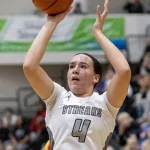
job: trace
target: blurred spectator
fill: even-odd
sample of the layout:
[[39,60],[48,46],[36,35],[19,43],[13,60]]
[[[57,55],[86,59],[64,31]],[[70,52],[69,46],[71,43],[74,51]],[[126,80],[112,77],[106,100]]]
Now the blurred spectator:
[[45,122],[45,119],[43,119],[43,121],[42,119],[40,123],[42,128],[40,135],[39,136],[39,142],[41,147],[43,147],[43,144],[44,146],[49,139],[49,136],[47,130]]
[[[146,52],[143,57],[141,64],[139,68],[140,69],[139,72],[141,74],[150,74],[150,52]],[[147,47],[146,50],[148,51],[150,47]]]
[[123,9],[129,13],[143,13],[143,6],[141,2],[139,1],[141,0],[128,0],[128,2],[124,5]]
[[135,74],[135,75],[144,74],[150,74],[150,37],[147,37],[146,41],[146,45],[145,48],[144,53],[140,61],[137,66],[137,68]]
[[14,150],[16,149],[12,146],[14,145],[7,145],[4,150]]
[[30,146],[32,150],[36,150],[40,148],[40,150],[43,146],[44,148],[44,146],[49,139],[48,133],[46,127],[45,123],[45,119],[44,118],[40,121],[41,127],[41,132],[37,134],[39,135],[35,137],[35,138],[30,136]]
[[[43,128],[43,124],[45,124],[45,116],[46,112],[45,105],[41,100],[37,106],[37,109],[34,115],[33,116],[33,117],[30,124],[30,142],[31,146],[33,149],[37,149],[37,147],[39,148],[44,141],[45,143],[45,140],[43,136],[44,133],[43,133],[46,129],[45,125]],[[46,139],[47,142],[48,138],[47,140],[47,136],[44,135]],[[41,141],[39,140],[41,137]],[[46,132],[47,134],[47,131]]]
[[127,141],[125,147],[124,146],[123,150],[139,150],[139,146],[137,136],[134,134],[130,134],[128,138],[127,137]]
[[3,145],[7,145],[7,143],[10,143],[9,138],[9,134],[10,132],[8,126],[5,126],[3,122],[2,121],[1,119],[0,121],[0,141],[1,143],[2,141]]
[[[115,74],[115,72],[111,65],[108,65],[105,73],[104,74],[104,75],[101,82],[99,82],[101,83],[96,86],[96,91],[100,94],[104,93],[107,89],[111,81],[111,80]],[[131,85],[129,85],[128,91],[128,95],[127,93],[128,97],[132,97],[133,93],[133,91]]]
[[24,126],[23,120],[22,116],[18,116],[16,126],[14,130],[13,130],[11,135],[10,136],[11,141],[13,145],[16,149],[17,150],[26,150],[28,149],[29,133],[28,129]]
[[147,46],[147,51],[149,51],[149,52],[146,52],[144,56],[143,65],[143,66],[145,70],[145,74],[150,74],[150,72],[150,44],[148,48]]
[[140,75],[138,78],[138,83],[140,87],[139,92],[135,94],[135,104],[137,108],[138,117],[142,117],[147,113],[150,111],[150,75]]
[[146,40],[146,45],[143,56],[141,58],[140,62],[138,63],[134,73],[133,74],[132,78],[131,83],[133,90],[133,94],[134,94],[138,93],[140,89],[140,85],[138,84],[139,80],[140,77],[146,75],[150,74],[150,38],[149,36]]
[[83,13],[81,3],[79,2],[77,3],[75,4],[77,5],[75,5],[73,13],[76,14],[82,14]]
[[141,125],[141,129],[140,138],[140,144],[142,147],[142,143],[146,140],[147,140],[148,136],[147,137],[147,133],[150,128],[150,112],[146,115],[145,120]]
[[143,122],[141,124],[141,128],[144,129],[150,127],[150,111],[146,114],[145,115]]
[[35,133],[41,132],[42,128],[40,122],[40,121],[44,119],[45,117],[46,112],[45,105],[43,102],[41,102],[37,105],[37,109],[35,113],[32,118],[30,125],[30,132],[37,132]]
[[147,139],[142,145],[142,150],[150,150],[150,127],[147,133]]
[[110,149],[113,148],[115,150],[120,150],[119,139],[119,137],[113,133],[109,141],[109,145]]
[[104,75],[100,84],[97,85],[96,90],[97,92],[101,94],[102,93],[106,91],[108,86],[109,85],[111,80],[113,77],[115,73],[112,67],[110,66],[112,65],[108,65],[108,66]]
[[40,141],[42,141],[42,143],[46,143],[49,139],[49,137],[46,126],[45,121],[44,117],[43,120],[42,119],[40,123],[42,128],[39,138],[40,136]]
[[11,108],[6,108],[4,111],[4,113],[2,119],[3,123],[5,127],[13,128],[16,124],[17,119],[17,115],[15,114]]
[[123,147],[126,145],[127,139],[131,133],[133,133],[137,135],[139,134],[139,130],[140,128],[139,124],[135,122],[131,116],[126,112],[122,112],[118,114],[117,119],[117,125],[115,129],[114,133],[119,136],[119,144],[122,148]]
[[133,119],[137,119],[138,118],[137,109],[134,103],[135,103],[135,101],[133,97],[132,96],[130,97],[127,95],[123,103],[123,104],[120,109],[119,112],[128,112]]
[[113,66],[108,66],[107,70],[104,77],[105,81],[105,87],[104,91],[106,91],[111,81],[111,80],[115,74],[115,72],[112,67]]

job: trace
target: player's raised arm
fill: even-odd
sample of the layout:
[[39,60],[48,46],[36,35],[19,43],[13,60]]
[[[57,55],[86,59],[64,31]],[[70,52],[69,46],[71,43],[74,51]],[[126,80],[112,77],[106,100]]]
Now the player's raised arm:
[[115,107],[120,107],[122,104],[126,96],[130,80],[131,75],[131,71],[129,66],[124,56],[123,55],[112,42],[107,39],[102,32],[102,28],[106,17],[108,13],[108,0],[105,0],[104,8],[104,12],[101,14],[99,5],[98,7],[97,5],[97,18],[93,28],[94,35],[97,40],[101,46],[105,53],[109,61],[113,67],[115,71],[115,74],[108,88],[107,93],[107,97],[110,103]]
[[48,42],[50,39],[56,27],[65,17],[70,11],[72,9],[72,5],[68,10],[62,13],[55,16],[49,16],[47,17],[47,21],[40,31],[36,38],[35,39],[26,55],[24,62],[23,67],[24,72],[28,80],[32,87],[35,91],[40,97],[40,98],[44,100],[51,96],[52,93],[54,89],[54,84],[52,80],[40,66],[40,62],[45,52]]

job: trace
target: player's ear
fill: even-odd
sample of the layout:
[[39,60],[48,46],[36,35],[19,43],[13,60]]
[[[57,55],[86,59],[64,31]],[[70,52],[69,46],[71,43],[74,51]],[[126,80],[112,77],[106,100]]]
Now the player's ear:
[[100,75],[98,74],[97,73],[94,77],[94,83],[98,83],[100,79]]

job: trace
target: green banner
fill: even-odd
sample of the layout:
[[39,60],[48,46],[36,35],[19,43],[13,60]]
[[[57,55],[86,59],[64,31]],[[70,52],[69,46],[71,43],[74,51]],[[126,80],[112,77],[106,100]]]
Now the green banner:
[[[63,51],[90,51],[101,50],[101,48],[98,43],[95,39],[93,35],[92,29],[95,21],[95,17],[88,18],[84,17],[74,17],[74,18],[69,16],[64,20],[62,24],[60,24],[54,33],[50,42],[48,43],[47,50],[48,51],[52,52],[53,51]],[[30,18],[15,18],[13,19],[7,20],[9,25],[5,26],[6,20],[2,19],[0,21],[0,28],[1,30],[0,35],[1,39],[0,44],[0,52],[27,52],[30,47],[32,43],[32,42],[40,30],[43,24],[44,24],[44,20],[39,18],[34,18],[36,19]],[[126,43],[125,45],[124,34],[124,18],[107,18],[104,25],[103,30],[104,34],[120,49],[125,49]],[[121,45],[120,47],[120,43],[122,43]],[[4,28],[5,27],[5,30],[3,30]]]
[[7,20],[5,19],[0,19],[0,32],[1,30],[4,26]]

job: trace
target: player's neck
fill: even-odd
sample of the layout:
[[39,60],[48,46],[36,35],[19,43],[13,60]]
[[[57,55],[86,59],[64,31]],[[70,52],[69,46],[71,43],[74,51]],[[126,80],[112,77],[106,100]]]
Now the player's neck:
[[89,97],[93,94],[93,90],[92,92],[79,94],[73,93],[76,97],[80,97],[84,98]]

